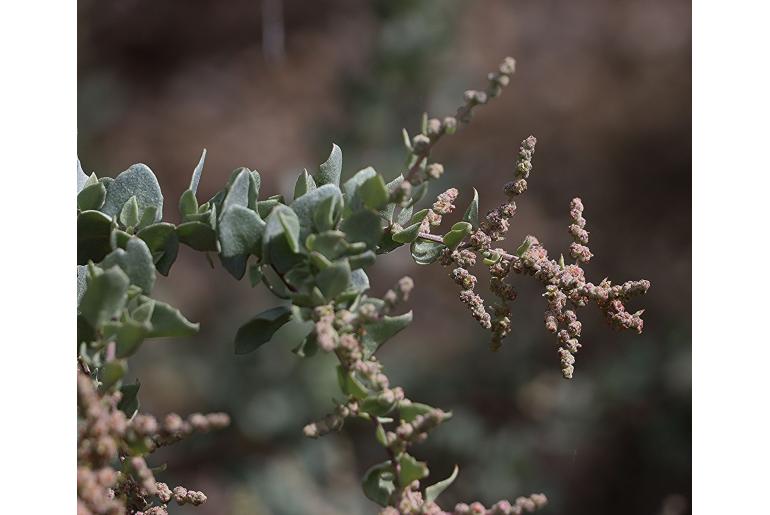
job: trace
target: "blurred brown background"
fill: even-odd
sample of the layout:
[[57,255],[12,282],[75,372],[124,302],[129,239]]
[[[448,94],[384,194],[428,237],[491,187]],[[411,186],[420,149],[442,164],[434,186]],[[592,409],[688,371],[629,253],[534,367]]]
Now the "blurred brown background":
[[[118,1],[79,0],[79,156],[86,171],[113,176],[135,162],[146,162],[157,174],[167,198],[166,218],[178,222],[175,205],[204,146],[209,153],[199,195],[206,198],[221,187],[232,170],[241,164],[261,171],[264,195],[290,193],[297,173],[324,160],[332,140],[344,149],[344,177],[370,164],[389,177],[397,175],[403,157],[400,128],[415,132],[422,110],[440,116],[453,113],[467,87],[484,87],[484,76],[507,54],[517,58],[517,75],[501,98],[479,110],[471,126],[441,144],[434,155],[448,169],[440,186],[458,186],[464,206],[474,185],[480,190],[482,209],[496,206],[511,172],[519,141],[531,133],[539,138],[533,175],[511,230],[511,247],[527,233],[537,234],[554,253],[567,247],[568,201],[581,195],[596,257],[586,269],[594,281],[650,278],[654,288],[630,308],[647,308],[643,336],[609,331],[595,310],[583,310],[584,336],[573,382],[562,381],[551,335],[542,326],[543,301],[531,279],[519,278],[513,333],[499,354],[488,352],[486,336],[456,298],[457,291],[440,266],[417,267],[404,248],[383,258],[371,272],[374,293],[381,294],[396,278],[408,273],[416,279],[415,322],[383,350],[382,358],[394,382],[403,385],[411,397],[455,412],[455,417],[415,451],[439,480],[460,464],[460,478],[441,498],[447,506],[458,500],[492,501],[541,490],[549,495],[551,514],[689,514],[691,446],[690,387],[690,130],[690,3],[679,0],[488,1],[344,0]],[[301,329],[289,326],[257,353],[235,357],[231,340],[238,325],[276,301],[265,291],[235,281],[221,269],[210,271],[204,257],[184,248],[169,279],[160,280],[156,292],[203,326],[195,339],[148,342],[131,364],[131,374],[141,379],[141,407],[153,413],[226,410],[235,424],[225,432],[191,439],[156,457],[152,465],[168,462],[165,480],[206,491],[210,501],[200,508],[172,507],[173,513],[286,515],[375,513],[357,485],[362,471],[383,458],[367,426],[353,424],[319,441],[304,441],[300,427],[325,413],[336,390],[334,374],[323,357],[302,361],[289,352]]]

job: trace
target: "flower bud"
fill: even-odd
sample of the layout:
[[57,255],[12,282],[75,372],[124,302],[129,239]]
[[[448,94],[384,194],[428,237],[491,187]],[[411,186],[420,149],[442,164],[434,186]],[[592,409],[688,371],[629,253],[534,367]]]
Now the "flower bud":
[[438,179],[444,172],[444,168],[442,164],[438,163],[433,163],[428,165],[426,169],[426,175],[432,179]]
[[456,130],[457,126],[457,122],[456,118],[452,117],[445,117],[442,123],[442,128],[446,134],[453,134]]
[[414,154],[418,154],[418,155],[426,153],[430,146],[430,139],[426,136],[422,134],[418,134],[412,139],[412,143]]
[[501,64],[499,68],[500,73],[506,75],[512,75],[515,71],[515,60],[511,57],[506,57]]
[[441,121],[435,118],[433,118],[427,121],[426,134],[432,139],[439,135],[441,131],[442,126]]

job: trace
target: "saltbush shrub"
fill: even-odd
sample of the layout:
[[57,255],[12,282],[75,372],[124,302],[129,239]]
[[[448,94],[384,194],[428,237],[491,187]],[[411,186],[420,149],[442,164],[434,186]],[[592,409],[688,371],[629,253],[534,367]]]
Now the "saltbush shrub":
[[[515,199],[527,190],[537,140],[531,135],[521,142],[510,180],[502,185],[499,205],[480,216],[480,199],[475,189],[460,221],[441,230],[443,218],[455,210],[459,192],[453,187],[437,195],[429,208],[417,208],[429,193],[430,183],[445,173],[442,164],[430,161],[431,150],[441,139],[469,122],[474,109],[499,95],[514,75],[514,60],[508,57],[489,77],[485,91],[467,91],[457,114],[441,119],[423,116],[418,135],[403,133],[406,158],[403,171],[390,181],[369,166],[342,183],[342,151],[336,144],[318,170],[300,172],[291,197],[262,195],[260,173],[246,168],[235,169],[222,190],[203,203],[196,197],[206,158],[205,149],[178,204],[182,222],[178,226],[163,220],[164,197],[153,171],[139,163],[113,178],[85,174],[78,161],[77,231],[78,441],[78,511],[83,514],[166,514],[169,502],[198,505],[207,500],[202,492],[158,482],[146,459],[156,450],[192,434],[227,427],[230,418],[223,413],[164,416],[161,420],[139,412],[139,385],[124,381],[129,359],[148,338],[192,336],[199,329],[177,309],[151,297],[157,274],[168,275],[181,245],[203,253],[212,265],[217,261],[238,281],[246,277],[253,287],[263,285],[278,299],[275,307],[255,315],[234,332],[234,353],[249,354],[270,341],[276,330],[291,320],[308,322],[312,329],[292,351],[301,358],[311,358],[319,352],[335,354],[340,399],[327,417],[304,426],[304,434],[312,439],[342,428],[346,420],[356,418],[370,422],[376,443],[383,448],[383,462],[371,466],[362,479],[363,494],[382,507],[381,514],[509,514],[536,510],[548,502],[542,493],[500,502],[488,508],[477,502],[443,510],[436,499],[458,477],[457,467],[448,479],[428,481],[429,467],[415,456],[414,447],[452,416],[450,412],[410,399],[402,388],[391,383],[376,355],[379,348],[407,327],[414,315],[404,309],[415,283],[404,276],[380,297],[374,297],[366,270],[375,265],[378,256],[407,245],[418,265],[441,264],[459,289],[459,299],[490,336],[491,351],[498,350],[511,330],[511,303],[517,295],[509,279],[516,274],[531,276],[544,287],[546,329],[556,336],[556,355],[564,378],[572,378],[581,335],[577,309],[594,303],[613,327],[643,331],[642,312],[627,312],[626,300],[649,289],[649,281],[589,282],[581,265],[592,259],[581,199],[570,202],[568,231],[573,240],[565,256],[554,259],[533,235],[506,249],[504,239],[516,210]],[[483,299],[476,290],[476,269],[487,269],[493,299]]]

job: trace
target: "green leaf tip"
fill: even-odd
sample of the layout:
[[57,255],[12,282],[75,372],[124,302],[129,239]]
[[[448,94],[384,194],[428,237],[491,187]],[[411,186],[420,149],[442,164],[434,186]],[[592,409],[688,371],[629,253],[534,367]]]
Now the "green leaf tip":
[[202,173],[207,153],[207,150],[204,148],[198,163],[194,169],[191,179],[190,185],[189,189],[196,195],[197,191]]
[[463,217],[463,221],[470,223],[474,227],[478,227],[479,223],[479,199],[478,192],[475,187],[473,190],[474,193],[473,198],[466,211]]
[[331,184],[339,186],[342,167],[342,152],[339,146],[333,143],[330,154],[326,161],[320,165],[318,173],[315,178],[318,185]]
[[457,477],[459,472],[459,467],[455,464],[452,474],[447,478],[432,485],[427,487],[425,491],[425,498],[427,503],[435,502],[439,495],[451,485]]

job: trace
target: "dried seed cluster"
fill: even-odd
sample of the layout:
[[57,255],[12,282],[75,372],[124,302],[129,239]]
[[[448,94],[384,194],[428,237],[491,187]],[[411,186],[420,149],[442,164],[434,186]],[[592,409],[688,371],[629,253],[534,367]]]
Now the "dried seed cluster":
[[[415,502],[408,506],[399,506],[399,509],[388,507],[381,511],[379,515],[395,515],[410,514],[433,515],[519,515],[534,512],[546,506],[548,501],[545,495],[540,493],[532,494],[527,497],[522,496],[515,499],[513,503],[502,499],[487,509],[481,502],[475,502],[469,505],[465,503],[458,503],[452,511],[444,511],[434,502],[422,502],[421,493],[412,490]],[[414,510],[411,505],[417,505],[420,509]]]
[[[535,237],[529,236],[530,247],[520,258],[512,260],[511,269],[517,273],[531,275],[540,281],[545,287],[544,297],[548,303],[544,318],[546,329],[557,335],[559,344],[558,353],[562,372],[565,378],[572,378],[574,371],[575,354],[581,346],[579,339],[581,335],[582,324],[577,318],[575,310],[592,302],[601,310],[610,324],[618,329],[634,329],[641,334],[643,328],[642,309],[632,314],[626,311],[624,303],[634,296],[646,293],[651,283],[647,280],[629,281],[615,287],[605,278],[598,286],[586,281],[585,273],[578,263],[565,265],[562,259],[558,262],[548,258],[548,252]],[[579,199],[574,199],[572,205],[580,204]]]
[[[407,300],[414,286],[413,280],[409,277],[403,277],[385,295],[381,305],[371,302],[363,301],[355,312],[344,309],[335,310],[332,305],[314,308],[315,324],[312,335],[324,352],[334,352],[339,360],[343,373],[350,376],[352,381],[358,382],[371,392],[375,402],[379,402],[384,406],[392,406],[406,399],[402,387],[390,388],[390,382],[387,376],[383,373],[382,366],[373,354],[366,351],[361,340],[367,330],[366,325],[385,316],[400,302]],[[345,402],[337,405],[334,412],[327,415],[321,420],[306,425],[303,429],[305,436],[316,438],[329,432],[341,429],[346,418],[359,416],[359,399],[352,396]]]
[[[572,238],[569,253],[575,260],[575,264],[565,264],[563,257],[557,261],[549,258],[547,251],[534,236],[528,236],[515,255],[492,245],[503,239],[510,226],[510,221],[517,211],[513,199],[527,190],[527,180],[531,172],[536,139],[531,135],[522,142],[517,158],[514,179],[505,185],[506,201],[486,214],[475,231],[462,243],[453,249],[445,248],[440,259],[441,264],[451,269],[450,277],[461,288],[460,299],[480,325],[491,332],[491,348],[496,351],[502,346],[502,340],[512,331],[510,302],[516,299],[516,292],[508,280],[511,272],[533,276],[544,285],[547,306],[544,317],[546,329],[557,336],[560,365],[564,378],[573,378],[575,354],[579,349],[582,327],[575,310],[592,302],[601,310],[610,324],[616,328],[643,331],[642,311],[631,313],[626,310],[625,303],[633,296],[645,293],[651,285],[647,280],[629,281],[615,287],[606,279],[597,285],[587,281],[581,264],[588,263],[593,256],[588,246],[589,236],[583,215],[584,207],[580,198],[574,198],[570,204],[570,223],[568,231]],[[476,265],[478,259],[483,259],[490,275],[489,289],[497,300],[488,306],[475,290],[479,279],[469,270]],[[420,232],[420,237],[431,238],[427,232]]]
[[[501,346],[503,340],[512,330],[510,302],[516,298],[516,292],[505,280],[510,270],[510,261],[500,259],[506,252],[500,248],[493,248],[492,244],[503,239],[510,227],[510,219],[516,214],[516,205],[512,198],[526,191],[526,181],[532,168],[532,162],[537,138],[530,136],[521,143],[516,165],[516,179],[505,186],[507,198],[501,205],[487,213],[477,228],[469,237],[467,242],[456,249],[445,249],[441,259],[442,265],[454,267],[449,275],[461,288],[460,299],[469,309],[472,315],[482,327],[491,331],[491,349],[497,351]],[[490,290],[498,298],[487,310],[482,297],[473,291],[478,281],[468,269],[475,266],[477,254],[489,260]]]
[[439,226],[442,222],[444,216],[454,211],[455,207],[454,203],[459,194],[457,188],[451,188],[437,196],[436,200],[428,211],[420,226],[420,232],[430,233],[431,228]]
[[[419,479],[405,484],[400,484],[401,462],[412,446],[426,440],[430,432],[451,417],[451,413],[414,402],[407,398],[401,387],[391,387],[381,364],[363,343],[371,324],[383,319],[400,303],[408,300],[415,283],[410,277],[404,277],[391,289],[387,291],[381,303],[373,299],[365,299],[353,310],[336,308],[332,304],[315,308],[313,312],[315,323],[311,336],[323,351],[335,353],[340,363],[340,377],[353,383],[358,390],[350,393],[347,399],[337,404],[334,411],[320,420],[306,425],[303,430],[305,436],[313,438],[341,429],[347,419],[356,417],[371,421],[376,428],[379,440],[387,452],[393,473],[396,490],[383,514],[506,513],[520,513],[545,504],[545,497],[539,494],[529,497],[521,497],[513,504],[502,500],[487,512],[479,502],[472,505],[473,512],[463,504],[458,505],[454,512],[445,512],[434,502],[425,502]],[[456,190],[442,194],[434,207],[439,214],[449,213],[456,195]],[[387,413],[393,420],[372,416],[373,412]],[[476,257],[472,252],[467,258]]]
[[[179,504],[201,505],[207,499],[203,493],[178,486],[171,491],[166,484],[157,482],[144,457],[158,447],[172,443],[195,432],[204,432],[225,427],[229,424],[229,417],[223,413],[193,414],[185,419],[175,414],[167,415],[160,424],[153,416],[136,414],[130,421],[118,407],[121,397],[120,392],[100,393],[90,376],[78,369],[77,376],[78,408],[78,467],[77,471],[78,515],[106,514],[111,515],[167,515],[166,504],[172,499]],[[120,470],[113,469],[114,463],[120,463]],[[161,504],[153,506],[154,498]]]

